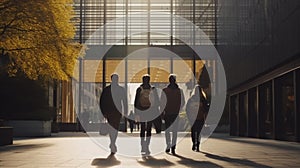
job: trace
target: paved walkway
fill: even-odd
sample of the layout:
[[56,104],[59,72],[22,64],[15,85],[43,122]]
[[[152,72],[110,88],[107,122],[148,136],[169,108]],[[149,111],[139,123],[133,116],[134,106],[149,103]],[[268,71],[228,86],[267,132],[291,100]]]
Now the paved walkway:
[[0,167],[26,167],[30,168],[39,167],[120,167],[173,167],[177,167],[200,168],[205,167],[209,168],[220,167],[280,167],[284,168],[291,167],[300,167],[300,143],[256,139],[233,137],[223,134],[215,134],[203,144],[201,153],[191,151],[191,145],[190,138],[186,137],[179,143],[176,151],[178,155],[174,156],[170,154],[162,153],[147,157],[128,157],[118,154],[113,157],[109,157],[109,153],[98,146],[85,134],[81,133],[58,133],[46,138],[18,139],[14,140],[14,145],[0,147]]

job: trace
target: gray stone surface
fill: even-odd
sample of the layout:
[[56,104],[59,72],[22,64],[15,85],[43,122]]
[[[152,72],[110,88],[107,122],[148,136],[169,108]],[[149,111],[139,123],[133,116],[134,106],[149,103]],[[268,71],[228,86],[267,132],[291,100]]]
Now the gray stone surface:
[[82,133],[60,133],[54,134],[51,137],[41,138],[15,139],[13,145],[0,147],[0,167],[27,167],[29,168],[38,167],[125,167],[135,168],[136,167],[178,167],[197,168],[206,167],[210,168],[219,167],[231,167],[235,168],[240,167],[300,167],[300,147],[299,143],[268,140],[233,137],[223,134],[215,134],[203,144],[201,153],[191,151],[191,142],[189,137],[184,138],[178,145],[176,150],[178,155],[174,156],[170,154],[163,153],[148,157],[127,157],[116,154],[115,157],[109,157],[109,153],[98,146],[88,137]]

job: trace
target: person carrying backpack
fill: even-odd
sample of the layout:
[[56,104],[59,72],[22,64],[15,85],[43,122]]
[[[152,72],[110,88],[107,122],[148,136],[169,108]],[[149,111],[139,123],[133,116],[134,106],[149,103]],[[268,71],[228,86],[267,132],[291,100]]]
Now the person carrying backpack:
[[141,153],[147,155],[151,154],[150,153],[149,147],[151,136],[151,132],[153,121],[157,116],[159,114],[159,108],[158,110],[159,103],[159,99],[158,94],[156,88],[151,86],[150,83],[150,75],[146,74],[142,78],[143,83],[137,88],[134,102],[135,112],[139,117],[141,126],[140,132],[141,144]]

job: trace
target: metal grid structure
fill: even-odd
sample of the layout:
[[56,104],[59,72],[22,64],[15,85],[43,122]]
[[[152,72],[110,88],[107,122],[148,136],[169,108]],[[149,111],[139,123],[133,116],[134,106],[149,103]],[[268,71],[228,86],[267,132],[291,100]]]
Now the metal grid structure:
[[[179,24],[171,17],[175,15],[182,17],[188,20],[196,25],[208,35],[210,40],[215,44],[216,42],[216,13],[217,0],[136,0],[75,0],[74,6],[76,13],[76,18],[78,19],[76,40],[77,40],[84,44],[88,38],[92,35],[97,37],[93,44],[108,45],[115,44],[115,40],[121,38],[122,40],[118,41],[118,45],[183,45],[182,42],[175,37],[179,33],[189,28]],[[118,18],[121,18],[125,16],[124,22],[118,23],[116,25],[106,27],[101,33],[93,34],[97,29]],[[160,30],[158,29],[166,31],[171,36],[153,33],[153,30]],[[138,30],[143,33],[140,34],[131,35],[131,32]],[[193,33],[189,33],[186,38],[193,38]],[[201,45],[210,43],[202,41]],[[197,39],[201,39],[201,37],[197,37]],[[196,44],[201,44],[196,41]]]
[[[77,32],[74,39],[83,44],[87,44],[91,48],[94,46],[115,46],[109,52],[112,57],[106,55],[103,59],[87,58],[79,59],[74,75],[75,81],[71,86],[80,91],[74,95],[79,106],[75,110],[78,116],[87,109],[86,103],[90,106],[97,106],[100,90],[110,82],[110,74],[121,68],[120,83],[128,89],[130,83],[140,83],[142,74],[149,73],[151,76],[151,82],[159,86],[168,83],[168,77],[169,73],[177,73],[177,82],[183,86],[187,83],[195,84],[193,76],[199,76],[203,66],[203,61],[196,57],[187,45],[213,45],[217,43],[216,27],[217,7],[217,0],[74,0],[76,27]],[[153,46],[171,51],[181,57],[181,59],[175,59],[167,56],[162,53],[155,58],[146,60],[141,59],[131,60],[122,59],[129,54],[129,50],[133,51]],[[63,110],[62,114],[68,114],[61,116],[60,122],[69,122],[70,118],[67,110]],[[178,18],[189,21],[190,25],[183,24],[178,22]],[[194,36],[197,30],[201,29],[206,35]],[[192,43],[186,45],[181,39],[192,39]],[[147,68],[137,71],[136,68],[143,65]],[[212,61],[206,61],[208,66],[213,66]],[[97,90],[97,95],[92,94]],[[154,63],[157,67],[151,67]],[[191,25],[196,25],[196,28]]]

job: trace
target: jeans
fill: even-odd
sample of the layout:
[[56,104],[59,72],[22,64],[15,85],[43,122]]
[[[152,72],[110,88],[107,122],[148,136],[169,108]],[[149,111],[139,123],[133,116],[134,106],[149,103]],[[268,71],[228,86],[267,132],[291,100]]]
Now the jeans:
[[141,139],[142,152],[149,152],[149,147],[151,136],[152,122],[142,122],[140,123],[141,125],[140,137]]
[[[176,117],[179,115],[167,115],[163,118],[165,119],[165,123],[166,127],[165,134],[167,149],[173,148],[174,149],[175,149],[177,141],[177,137],[178,127],[179,119]],[[172,133],[172,139],[171,136],[171,131]]]

